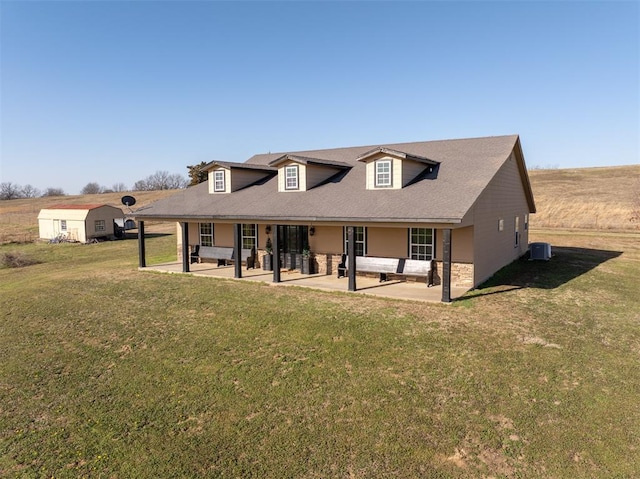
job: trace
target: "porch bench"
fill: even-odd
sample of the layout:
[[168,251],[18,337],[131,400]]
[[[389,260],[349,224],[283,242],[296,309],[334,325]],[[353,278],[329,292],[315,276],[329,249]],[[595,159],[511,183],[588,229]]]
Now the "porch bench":
[[[387,274],[401,274],[401,264],[402,260],[398,258],[393,258],[362,256],[356,256],[356,272],[379,273],[380,282],[387,281]],[[348,268],[348,257],[343,254],[343,261],[338,267],[338,277],[346,276]]]
[[[225,266],[228,261],[234,261],[234,247],[208,246],[201,246],[196,250],[198,251],[191,254],[191,262],[199,261],[202,259],[210,259],[217,260],[217,266]],[[255,266],[255,249],[241,249],[241,262],[245,262],[247,269],[254,268]]]
[[432,266],[433,260],[427,261],[428,260],[423,260],[405,259],[404,262],[401,274],[405,276],[427,277],[426,283],[428,287],[433,286],[433,277],[434,269]]
[[[428,286],[433,286],[433,274],[432,261],[428,261],[398,258],[370,257],[356,256],[356,272],[378,273],[380,276],[380,282],[387,281],[389,274],[393,274],[407,276],[426,277]],[[342,261],[338,266],[338,278],[342,277],[347,275],[348,267],[348,257],[343,254]]]

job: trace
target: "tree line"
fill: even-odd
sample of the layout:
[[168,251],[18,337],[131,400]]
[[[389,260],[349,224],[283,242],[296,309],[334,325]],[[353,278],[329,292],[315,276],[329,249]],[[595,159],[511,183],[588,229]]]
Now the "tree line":
[[[128,188],[124,183],[117,183],[108,188],[96,182],[89,182],[80,191],[81,195],[132,191],[153,191],[158,190],[181,189],[201,183],[207,180],[206,161],[196,165],[187,166],[189,180],[179,174],[172,174],[166,171],[157,171],[145,178],[135,182],[132,188]],[[32,198],[58,196],[67,196],[62,188],[48,188],[43,191],[30,185],[21,186],[10,182],[2,182],[0,186],[0,200],[7,200],[25,198]]]

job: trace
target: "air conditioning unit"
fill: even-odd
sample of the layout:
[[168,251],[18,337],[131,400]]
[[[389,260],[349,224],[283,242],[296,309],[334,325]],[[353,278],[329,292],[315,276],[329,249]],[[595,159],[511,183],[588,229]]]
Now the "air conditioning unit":
[[549,243],[538,242],[534,243],[530,243],[530,260],[541,260],[548,261],[551,257],[551,246]]

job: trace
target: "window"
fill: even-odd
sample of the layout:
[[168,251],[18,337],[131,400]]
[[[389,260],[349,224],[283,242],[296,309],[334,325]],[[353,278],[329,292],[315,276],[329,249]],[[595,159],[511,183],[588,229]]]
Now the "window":
[[515,218],[515,229],[514,227],[515,232],[515,236],[514,247],[518,247],[520,242],[519,222],[519,218],[517,215]]
[[298,170],[299,170],[297,165],[290,166],[285,166],[285,190],[296,190],[299,188],[298,175]]
[[391,160],[380,160],[375,162],[375,187],[388,187],[392,186],[392,165]]
[[225,171],[223,170],[218,170],[214,172],[214,191],[217,192],[224,192],[226,188],[225,181]]
[[499,231],[503,231],[504,229],[504,221],[501,217],[499,220],[498,229]]
[[67,231],[67,221],[65,220],[60,220],[60,225],[61,231]]
[[524,216],[524,229],[525,231],[528,230],[529,220],[529,216],[530,215],[526,214]]
[[257,246],[257,228],[255,224],[242,224],[242,249],[251,249]]
[[[366,228],[361,226],[354,226],[355,248],[356,256],[366,256]],[[344,248],[345,254],[348,253],[348,227],[344,227]]]
[[96,220],[95,223],[95,231],[98,232],[104,232],[106,228],[105,220]]
[[214,246],[213,224],[211,223],[200,223],[199,226],[200,246]]
[[409,243],[410,258],[417,260],[429,260],[433,259],[434,253],[434,230],[431,228],[410,228],[410,245]]

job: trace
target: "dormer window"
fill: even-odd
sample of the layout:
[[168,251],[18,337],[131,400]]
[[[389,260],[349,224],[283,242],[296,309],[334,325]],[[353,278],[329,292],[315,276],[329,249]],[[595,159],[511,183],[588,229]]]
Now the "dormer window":
[[224,192],[225,190],[225,170],[218,170],[214,172],[214,192]]
[[290,165],[285,167],[285,190],[299,190],[299,169],[298,165]]
[[375,187],[379,188],[392,187],[392,162],[389,158],[384,160],[379,160],[375,162]]

